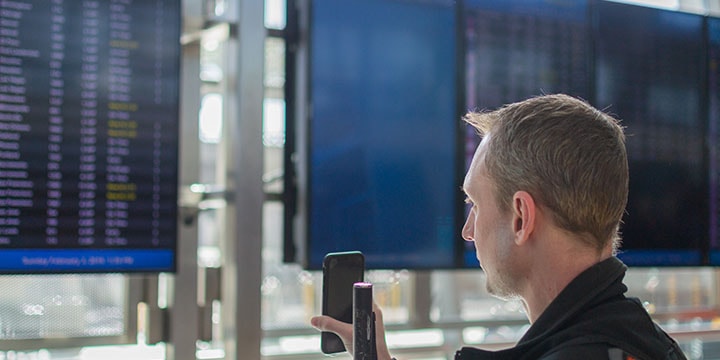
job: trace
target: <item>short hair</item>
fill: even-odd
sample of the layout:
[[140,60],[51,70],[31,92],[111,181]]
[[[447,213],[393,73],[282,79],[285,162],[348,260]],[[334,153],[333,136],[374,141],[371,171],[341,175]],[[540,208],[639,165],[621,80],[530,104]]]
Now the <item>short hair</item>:
[[464,117],[465,121],[477,129],[481,137],[489,136],[484,161],[488,175],[494,184],[496,200],[502,211],[510,211],[513,193],[521,190],[529,192],[539,205],[551,210],[553,219],[558,226],[580,236],[583,242],[601,251],[610,241],[616,251],[620,241],[619,228],[624,213],[628,195],[628,165],[623,128],[618,120],[583,101],[564,94],[554,94],[534,97],[523,101],[506,105],[492,112],[470,112]]

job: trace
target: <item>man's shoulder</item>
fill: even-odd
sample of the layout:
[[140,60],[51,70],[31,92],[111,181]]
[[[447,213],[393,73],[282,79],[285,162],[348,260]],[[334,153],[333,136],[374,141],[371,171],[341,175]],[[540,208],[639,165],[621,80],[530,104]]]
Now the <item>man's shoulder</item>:
[[639,359],[626,352],[621,349],[615,348],[609,345],[601,344],[586,344],[566,347],[543,356],[539,360],[573,360],[577,359],[590,360],[637,360]]
[[[586,344],[567,347],[552,352],[542,356],[539,360],[572,360],[576,359],[591,360],[643,360],[643,358],[638,357],[621,349],[612,346],[608,344]],[[686,358],[678,347],[667,352],[662,359],[673,360],[685,360]]]
[[554,344],[553,349],[541,358],[546,360],[579,359],[578,355],[583,355],[582,360],[593,360],[597,359],[608,360],[658,359],[673,360],[681,360],[686,358],[677,343],[651,319],[644,309],[635,304],[636,299],[627,299],[615,304],[624,303],[624,306],[615,306],[608,304],[613,311],[599,311],[587,316],[580,316],[577,321],[569,325],[546,340]]
[[[545,360],[576,360],[578,359],[587,360],[657,360],[661,358],[645,358],[637,357],[608,343],[587,343],[575,342],[574,344],[566,345],[550,350],[541,350],[535,349],[528,351],[524,351],[520,348],[513,348],[498,352],[487,351],[474,348],[464,348],[456,353],[455,360],[475,360],[486,359],[490,360],[509,359],[516,360],[520,359]],[[666,357],[662,357],[663,360],[680,360],[685,358],[681,356],[670,356]]]
[[673,359],[685,359],[676,342],[656,324],[638,301],[631,298],[620,297],[599,304],[585,312],[577,314],[569,321],[563,323],[562,329],[540,337],[536,339],[538,345],[549,348],[540,359],[551,360],[574,359],[592,360]]

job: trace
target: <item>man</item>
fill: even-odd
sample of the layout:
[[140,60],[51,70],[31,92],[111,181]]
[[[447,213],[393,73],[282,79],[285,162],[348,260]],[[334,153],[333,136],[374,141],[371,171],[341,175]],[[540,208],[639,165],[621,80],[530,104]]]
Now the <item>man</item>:
[[[463,185],[471,209],[462,231],[463,238],[475,244],[477,257],[486,274],[488,292],[500,298],[522,300],[532,326],[514,348],[494,352],[465,347],[456,353],[455,359],[538,359],[551,360],[574,359],[592,360],[597,359],[686,359],[677,344],[653,322],[638,300],[625,298],[626,287],[622,282],[626,268],[614,255],[619,242],[618,230],[627,200],[628,186],[628,169],[623,130],[616,120],[580,100],[564,95],[546,95],[511,104],[493,112],[468,114],[465,120],[479,131],[482,140],[475,153]],[[324,316],[311,318],[312,325],[321,330],[335,332],[350,346],[352,342],[352,326]],[[391,357],[384,340],[381,311],[377,309],[378,360],[387,360]]]

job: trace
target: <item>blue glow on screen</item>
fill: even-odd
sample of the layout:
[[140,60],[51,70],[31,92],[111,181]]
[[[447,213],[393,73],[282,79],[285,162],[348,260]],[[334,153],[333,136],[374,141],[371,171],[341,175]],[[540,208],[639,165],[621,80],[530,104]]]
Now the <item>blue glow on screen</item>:
[[456,157],[457,136],[460,120],[456,112],[456,31],[455,8],[450,1],[407,2],[403,1],[358,0],[352,1],[319,0],[313,2],[311,38],[311,93],[312,115],[310,123],[308,267],[318,269],[325,254],[332,251],[359,250],[365,254],[367,268],[417,268],[452,267],[455,262],[455,246],[459,236],[455,223],[458,188]]
[[136,249],[124,250],[90,249],[43,250],[27,249],[10,249],[0,251],[0,272],[46,273],[51,271],[56,272],[130,272],[134,271],[153,272],[166,271],[174,269],[174,251],[166,249]]

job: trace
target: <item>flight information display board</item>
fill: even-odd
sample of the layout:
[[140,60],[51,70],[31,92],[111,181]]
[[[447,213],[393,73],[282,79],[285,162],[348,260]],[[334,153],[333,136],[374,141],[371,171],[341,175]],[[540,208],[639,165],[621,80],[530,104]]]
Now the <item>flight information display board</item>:
[[311,3],[310,50],[310,101],[308,173],[308,223],[305,266],[319,270],[326,252],[357,250],[364,252],[367,269],[396,268],[419,269],[456,267],[456,244],[461,239],[457,218],[461,202],[459,187],[461,176],[458,166],[458,136],[460,121],[457,105],[456,7],[452,0],[413,1],[395,0],[315,0]]
[[617,116],[626,128],[630,176],[630,190],[627,209],[621,230],[623,241],[619,256],[627,265],[684,266],[703,264],[709,238],[708,175],[705,142],[707,117],[705,109],[706,57],[702,16],[691,14],[603,1],[598,1],[597,8],[595,82],[596,106]]
[[[484,0],[468,0],[463,11],[465,17],[466,107],[472,110],[495,109],[505,104],[523,100],[532,96],[554,93],[564,93],[589,100],[591,85],[591,46],[589,40],[589,7],[586,1],[508,0],[504,1]],[[480,140],[475,130],[468,126],[465,133],[465,168],[469,167],[474,152]],[[465,245],[465,266],[474,267],[478,265],[473,244],[468,241]]]
[[708,113],[709,117],[708,127],[709,155],[710,189],[709,200],[710,198],[710,253],[709,260],[711,265],[720,265],[720,18],[713,18],[711,17],[707,19],[708,43],[708,57],[709,61],[708,68],[709,109]]
[[0,4],[0,273],[103,272],[145,272],[174,271],[177,227],[178,143],[178,105],[180,14],[180,0],[2,0]]

